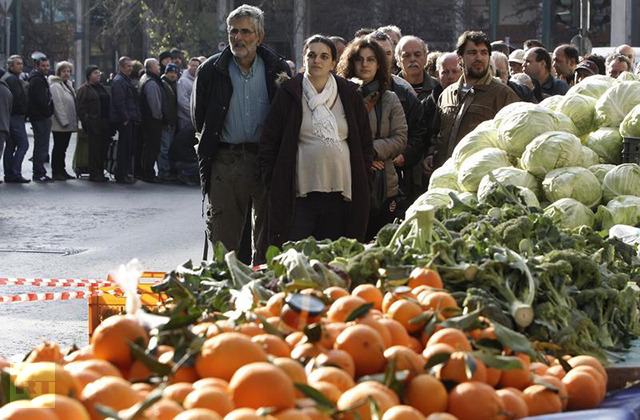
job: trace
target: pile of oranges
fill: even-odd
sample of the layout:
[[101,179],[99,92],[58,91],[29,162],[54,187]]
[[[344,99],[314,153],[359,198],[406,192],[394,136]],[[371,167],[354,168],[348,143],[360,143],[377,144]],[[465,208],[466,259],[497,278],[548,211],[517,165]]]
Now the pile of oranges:
[[[174,368],[164,383],[149,379],[151,373],[141,361],[134,359],[128,342],[149,344],[149,334],[129,315],[115,315],[105,320],[94,332],[90,345],[63,357],[56,346],[46,343],[35,349],[25,363],[10,365],[0,359],[0,368],[10,373],[13,383],[27,391],[31,399],[13,401],[0,408],[0,419],[93,420],[105,418],[96,408],[100,405],[109,407],[122,419],[129,419],[150,396],[161,393],[159,400],[142,411],[135,419],[182,420],[319,419],[452,420],[513,419],[568,410],[590,409],[598,406],[606,394],[607,373],[596,358],[580,355],[559,360],[549,357],[542,363],[504,348],[502,354],[511,355],[521,361],[518,368],[503,371],[487,366],[474,353],[474,341],[496,338],[495,327],[486,319],[483,328],[468,332],[436,325],[429,334],[425,328],[430,314],[443,320],[456,314],[457,304],[451,295],[444,291],[441,279],[434,270],[418,268],[412,274],[406,288],[385,292],[372,285],[359,285],[351,293],[336,286],[323,291],[307,290],[302,293],[322,296],[330,305],[318,321],[321,333],[315,337],[283,321],[282,312],[287,310],[286,295],[280,292],[251,312],[255,320],[236,325],[226,320],[199,323],[193,326],[193,333],[207,338],[192,365],[174,366],[174,348],[159,345],[155,356],[158,361]],[[371,309],[357,317],[352,314],[368,303]],[[390,382],[388,375],[390,364],[395,370]]]

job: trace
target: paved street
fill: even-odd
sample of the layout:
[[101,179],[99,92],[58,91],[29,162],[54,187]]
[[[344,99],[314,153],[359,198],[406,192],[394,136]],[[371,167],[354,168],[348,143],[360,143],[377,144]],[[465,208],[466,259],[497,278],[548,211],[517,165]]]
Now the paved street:
[[[190,258],[199,261],[202,255],[204,221],[201,217],[201,197],[199,187],[138,183],[131,185],[90,183],[87,179],[45,184],[32,183],[23,185],[3,183],[0,187],[0,277],[91,278],[104,278],[109,270],[134,258],[139,258],[146,270],[159,271],[170,270]],[[65,347],[87,344],[87,302],[83,300],[72,301],[17,303],[0,303],[0,355],[7,357],[23,354],[44,340],[53,340]],[[73,291],[78,289],[0,285],[0,296],[31,292]],[[27,160],[31,155],[33,144],[30,136],[30,147],[23,166],[23,175],[31,179],[31,162]],[[67,171],[72,173],[71,165],[75,143],[75,135],[67,153]]]

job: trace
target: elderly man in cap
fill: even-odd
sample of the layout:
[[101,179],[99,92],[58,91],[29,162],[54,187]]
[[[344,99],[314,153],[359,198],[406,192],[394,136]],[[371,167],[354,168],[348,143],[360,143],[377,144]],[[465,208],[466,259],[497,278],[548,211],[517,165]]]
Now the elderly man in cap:
[[598,67],[596,63],[590,60],[582,60],[577,66],[575,72],[575,84],[579,83],[579,82],[588,77],[598,74]]
[[508,62],[509,64],[510,74],[512,75],[520,73],[523,73],[523,65],[525,61],[524,56],[525,58],[525,51],[521,49],[515,49],[509,56]]

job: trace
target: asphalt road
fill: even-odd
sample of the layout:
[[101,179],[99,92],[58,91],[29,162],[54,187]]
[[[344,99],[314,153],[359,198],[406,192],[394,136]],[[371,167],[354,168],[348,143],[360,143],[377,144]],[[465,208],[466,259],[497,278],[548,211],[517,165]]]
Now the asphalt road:
[[[204,221],[201,216],[201,197],[199,187],[137,183],[131,186],[113,183],[98,184],[83,179],[43,184],[33,182],[24,185],[4,183],[0,185],[0,277],[83,278],[105,278],[108,271],[137,257],[147,271],[169,271],[188,259],[199,261],[202,255]],[[0,303],[0,356],[17,358],[45,340],[57,342],[64,348],[74,344],[81,346],[88,343],[87,300],[66,301],[14,303]],[[69,291],[83,289],[15,286],[0,286],[0,296],[22,293]],[[32,178],[31,163],[28,159],[31,155],[33,143],[30,137],[30,147],[23,165],[23,177]],[[75,142],[74,135],[67,153],[67,171],[72,173],[71,165]]]

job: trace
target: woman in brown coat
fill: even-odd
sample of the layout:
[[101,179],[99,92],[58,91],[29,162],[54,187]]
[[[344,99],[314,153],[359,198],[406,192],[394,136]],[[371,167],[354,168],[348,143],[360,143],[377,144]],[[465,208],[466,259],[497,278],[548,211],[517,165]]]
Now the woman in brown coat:
[[315,35],[306,40],[303,51],[305,71],[282,84],[272,104],[264,125],[260,148],[260,161],[262,174],[268,188],[268,243],[278,246],[289,240],[297,240],[312,236],[318,239],[336,239],[342,236],[363,240],[365,235],[369,210],[371,170],[373,151],[370,127],[365,107],[356,85],[331,73],[337,57],[335,45],[327,37]]

